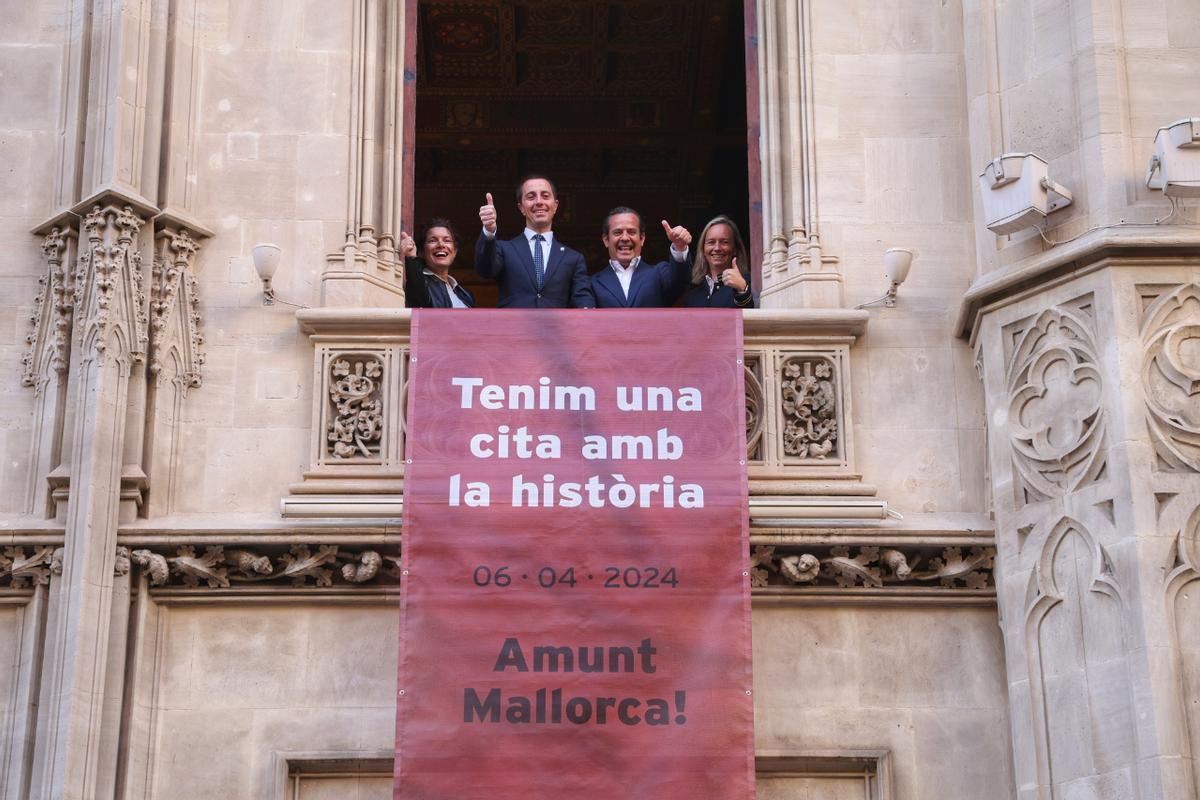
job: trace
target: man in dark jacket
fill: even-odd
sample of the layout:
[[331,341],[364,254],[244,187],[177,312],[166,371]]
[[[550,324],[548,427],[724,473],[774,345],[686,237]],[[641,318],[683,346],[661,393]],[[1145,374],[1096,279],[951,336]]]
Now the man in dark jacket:
[[665,219],[661,223],[671,244],[670,259],[656,264],[645,263],[641,256],[646,237],[641,215],[633,209],[624,206],[612,209],[605,219],[602,238],[609,255],[609,262],[592,277],[592,291],[596,308],[663,308],[673,306],[688,285],[691,272],[688,256],[692,235],[682,226],[672,227]]
[[523,233],[508,241],[498,239],[497,215],[492,196],[489,192],[479,214],[483,229],[476,246],[474,266],[476,274],[499,283],[499,308],[584,308],[593,307],[584,258],[580,253],[557,241],[552,230],[553,219],[558,207],[557,190],[547,177],[535,175],[523,180],[517,192],[518,209],[526,221]]

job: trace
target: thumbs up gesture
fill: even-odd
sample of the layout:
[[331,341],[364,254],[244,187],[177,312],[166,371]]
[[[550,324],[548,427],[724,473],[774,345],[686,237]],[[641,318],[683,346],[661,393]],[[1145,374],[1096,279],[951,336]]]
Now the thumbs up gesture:
[[480,207],[479,213],[479,217],[484,229],[490,234],[495,234],[497,230],[497,216],[492,194],[487,192],[486,197],[486,204]]
[[682,252],[687,250],[692,240],[690,232],[684,226],[678,226],[672,227],[666,220],[662,220],[661,223],[666,234],[671,243],[673,249],[678,252]]
[[721,276],[723,284],[729,286],[737,293],[742,293],[746,291],[748,287],[747,283],[739,268],[736,256],[732,260],[732,267],[725,270]]
[[406,232],[402,231],[400,235],[400,251],[403,258],[413,258],[417,257],[418,253],[417,247],[414,239]]

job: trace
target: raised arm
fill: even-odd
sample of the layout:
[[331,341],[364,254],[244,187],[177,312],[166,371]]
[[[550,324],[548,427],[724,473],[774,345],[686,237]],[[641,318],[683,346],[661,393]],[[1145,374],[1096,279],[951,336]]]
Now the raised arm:
[[426,281],[424,275],[424,262],[417,258],[417,248],[414,240],[407,232],[402,231],[400,235],[400,251],[405,263],[405,305],[409,308],[428,308],[431,304]]
[[495,237],[489,237],[482,232],[476,244],[474,259],[474,270],[481,278],[499,280],[503,272],[503,262],[497,242]]
[[664,293],[669,301],[674,304],[686,290],[691,280],[691,264],[688,257],[692,236],[684,226],[671,226],[666,220],[662,220],[662,225],[670,243],[670,255],[667,274],[662,276],[665,282]]
[[474,260],[474,270],[481,278],[498,280],[502,277],[503,265],[496,239],[498,230],[496,211],[491,193],[486,193],[486,204],[480,207],[479,214],[482,230],[476,245]]

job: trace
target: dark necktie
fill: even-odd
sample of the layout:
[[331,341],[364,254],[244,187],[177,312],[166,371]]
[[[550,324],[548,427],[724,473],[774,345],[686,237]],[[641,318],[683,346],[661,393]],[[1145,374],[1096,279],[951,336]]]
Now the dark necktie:
[[533,256],[537,289],[540,291],[543,286],[545,274],[545,269],[543,251],[541,243],[545,241],[545,237],[541,234],[536,234],[533,238]]

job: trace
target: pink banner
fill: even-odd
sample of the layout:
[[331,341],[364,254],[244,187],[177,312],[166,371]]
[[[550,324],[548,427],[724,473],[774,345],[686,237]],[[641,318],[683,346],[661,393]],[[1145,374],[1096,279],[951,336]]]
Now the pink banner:
[[629,310],[625,311],[415,311],[408,409],[403,542],[403,590],[398,693],[395,797],[410,800],[569,798],[573,800],[748,800],[754,793],[744,384],[740,311]]

